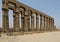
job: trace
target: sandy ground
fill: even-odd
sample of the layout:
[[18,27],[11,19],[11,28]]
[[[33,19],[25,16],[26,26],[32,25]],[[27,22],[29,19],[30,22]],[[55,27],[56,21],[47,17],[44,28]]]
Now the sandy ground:
[[60,32],[48,32],[46,33],[40,33],[32,34],[26,35],[28,34],[22,35],[12,36],[2,35],[2,37],[0,37],[0,42],[60,42]]

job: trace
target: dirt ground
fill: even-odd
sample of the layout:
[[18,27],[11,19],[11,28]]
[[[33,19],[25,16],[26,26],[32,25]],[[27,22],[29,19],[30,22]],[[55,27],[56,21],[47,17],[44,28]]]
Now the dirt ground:
[[13,36],[9,36],[2,34],[2,36],[0,38],[0,42],[60,42],[60,32],[59,31],[57,32],[48,32],[42,33],[30,34],[21,35]]

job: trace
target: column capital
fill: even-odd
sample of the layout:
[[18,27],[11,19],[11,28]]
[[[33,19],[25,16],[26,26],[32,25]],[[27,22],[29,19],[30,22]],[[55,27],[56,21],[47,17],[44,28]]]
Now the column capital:
[[15,8],[15,12],[20,13],[19,6],[17,3],[15,7],[17,8]]
[[40,15],[40,20],[42,20],[42,15]]
[[34,13],[32,13],[32,17],[34,18]]
[[2,0],[3,3],[8,3],[8,0]]
[[28,10],[25,10],[25,14],[23,15],[28,16],[29,16]]
[[36,14],[36,18],[39,19],[39,14]]
[[8,0],[2,0],[2,9],[7,9],[8,11]]

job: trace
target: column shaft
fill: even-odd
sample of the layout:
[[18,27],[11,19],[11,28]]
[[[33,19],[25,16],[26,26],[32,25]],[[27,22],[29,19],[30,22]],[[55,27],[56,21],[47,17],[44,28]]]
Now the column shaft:
[[29,15],[28,22],[28,29],[30,32],[30,17]]
[[54,20],[52,20],[52,30],[54,30]]
[[24,16],[25,15],[21,14],[21,31],[24,31]]
[[2,8],[3,20],[2,19],[3,23],[3,31],[6,31],[4,32],[9,31],[9,22],[8,11],[8,1],[4,1],[2,0]]
[[42,16],[40,14],[40,31],[42,31]]
[[3,15],[3,31],[5,32],[9,30],[9,22],[8,11],[7,9],[3,9],[2,11]]
[[28,29],[28,16],[25,16],[24,19],[24,31],[26,31],[27,33]]
[[51,30],[51,18],[50,20],[50,32]]
[[34,12],[31,17],[31,26],[33,32],[34,29]]
[[36,29],[38,32],[39,28],[39,16],[40,15],[36,14]]
[[51,30],[52,32],[52,20],[50,20]]
[[49,24],[49,18],[47,16],[47,24],[46,28],[47,26],[47,30],[48,32]]
[[51,30],[51,26],[50,19],[49,17],[49,32]]
[[19,13],[18,12],[14,12],[14,31],[18,32],[20,29],[19,18]]
[[47,30],[47,16],[45,20],[46,21],[45,26],[46,32]]
[[27,32],[29,28],[27,27],[29,26],[28,23],[29,23],[28,19],[29,15],[28,17],[28,11],[26,9],[24,17],[24,31]]
[[48,21],[46,16],[46,32],[47,30],[47,21]]
[[43,30],[45,31],[46,30],[45,25],[46,20],[45,19],[45,15],[44,18],[44,26]]

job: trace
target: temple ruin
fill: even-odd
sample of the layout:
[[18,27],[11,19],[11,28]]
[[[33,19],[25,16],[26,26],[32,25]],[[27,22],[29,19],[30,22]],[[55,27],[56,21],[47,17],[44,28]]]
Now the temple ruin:
[[[40,32],[40,31],[52,31],[56,29],[54,28],[55,25],[54,25],[54,18],[45,14],[45,13],[39,11],[33,8],[30,7],[22,3],[15,0],[2,0],[2,16],[3,16],[3,23],[2,23],[2,27],[3,29],[2,29],[2,32],[11,32],[11,31],[14,31],[14,32],[20,32],[20,31],[23,31],[23,32],[33,32],[33,31],[36,31],[36,32],[39,31]],[[13,28],[11,29],[9,28],[9,16],[8,15],[9,10],[12,10],[13,11]],[[34,21],[35,21],[34,19],[34,13],[36,15],[36,28],[34,28],[34,26],[35,24],[34,24]],[[20,17],[19,14],[21,14],[21,27],[20,27],[20,21],[19,21],[19,18]],[[31,23],[31,26],[30,23]],[[31,20],[31,21],[30,21]],[[40,25],[39,25],[40,24]],[[40,27],[39,26],[40,26]]]

